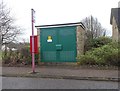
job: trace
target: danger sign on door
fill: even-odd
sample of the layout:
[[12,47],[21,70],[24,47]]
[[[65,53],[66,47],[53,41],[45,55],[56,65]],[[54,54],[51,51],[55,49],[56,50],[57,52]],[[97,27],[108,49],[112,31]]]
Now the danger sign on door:
[[49,36],[48,35],[47,42],[52,42],[52,38],[53,37]]

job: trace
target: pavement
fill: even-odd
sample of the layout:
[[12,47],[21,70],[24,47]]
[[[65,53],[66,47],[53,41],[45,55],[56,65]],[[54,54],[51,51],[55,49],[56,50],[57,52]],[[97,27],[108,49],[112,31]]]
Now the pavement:
[[30,67],[1,67],[2,71],[0,75],[6,77],[29,77],[42,78],[46,78],[61,79],[67,79],[82,80],[87,80],[102,81],[120,81],[120,79],[118,75],[118,73],[119,73],[117,69],[97,69],[89,68],[73,67],[65,67],[59,66],[61,67],[53,66],[40,66],[35,68],[35,73],[32,73],[32,68]]

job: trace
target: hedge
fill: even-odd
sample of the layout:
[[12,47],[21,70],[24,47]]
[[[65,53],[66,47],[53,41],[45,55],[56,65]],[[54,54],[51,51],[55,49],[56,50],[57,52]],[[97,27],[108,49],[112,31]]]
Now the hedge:
[[78,65],[109,65],[120,66],[120,56],[118,55],[120,52],[120,43],[117,43],[113,42],[115,43],[110,43],[101,47],[95,48],[91,50],[86,52],[85,55],[80,55],[77,57],[78,63]]

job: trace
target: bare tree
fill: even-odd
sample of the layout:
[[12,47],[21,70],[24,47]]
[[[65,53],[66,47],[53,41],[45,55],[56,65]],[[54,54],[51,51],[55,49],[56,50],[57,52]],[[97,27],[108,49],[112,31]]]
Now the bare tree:
[[9,44],[10,43],[16,41],[17,36],[20,34],[21,34],[21,30],[20,27],[19,27],[14,24],[14,20],[13,17],[10,16],[10,10],[6,8],[6,5],[3,5],[3,1],[1,4],[0,2],[0,38],[1,42],[0,43],[3,45]]
[[87,17],[84,19],[82,21],[86,28],[86,35],[87,37],[92,39],[95,38],[102,36],[105,36],[106,31],[101,25],[101,23],[99,23],[97,18],[95,18],[92,16],[88,17]]
[[91,49],[92,49],[93,45],[93,43],[94,39],[99,37],[107,35],[106,34],[106,30],[102,27],[100,22],[98,22],[98,19],[93,17],[94,16],[91,16],[87,17],[84,19],[82,21],[86,28],[86,34],[85,47],[85,51],[87,51]]

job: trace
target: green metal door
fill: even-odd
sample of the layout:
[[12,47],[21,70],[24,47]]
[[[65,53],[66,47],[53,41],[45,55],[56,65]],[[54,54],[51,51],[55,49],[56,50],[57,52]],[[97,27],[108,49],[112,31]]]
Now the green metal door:
[[44,62],[76,62],[76,27],[74,26],[65,26],[67,27],[61,27],[47,28],[43,28],[39,29],[41,30],[40,34],[41,54],[41,61]]

